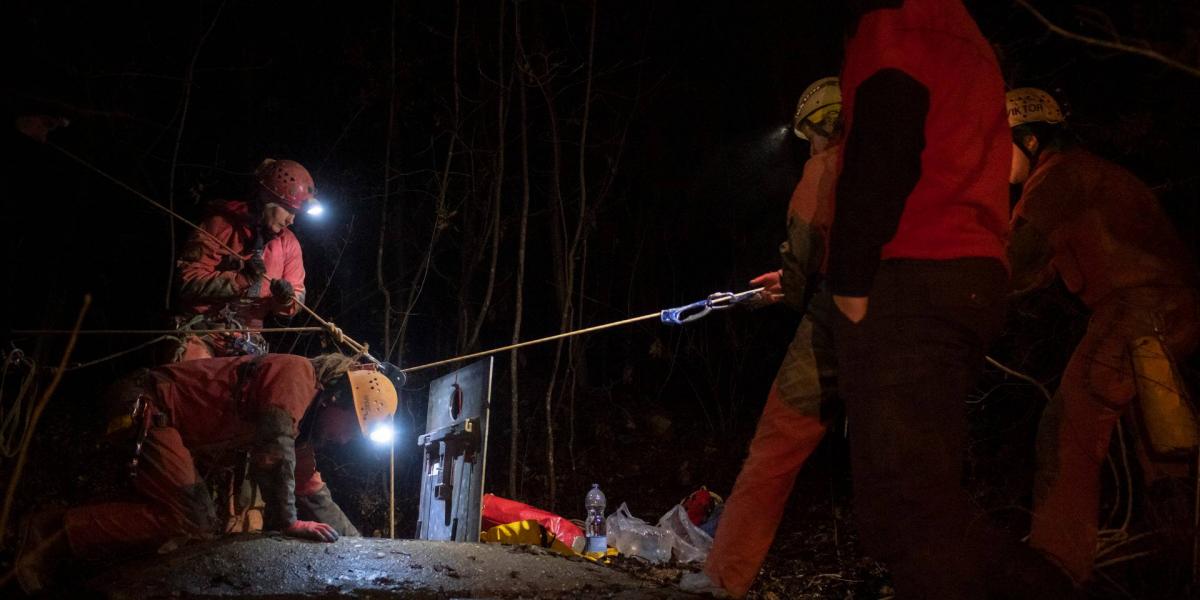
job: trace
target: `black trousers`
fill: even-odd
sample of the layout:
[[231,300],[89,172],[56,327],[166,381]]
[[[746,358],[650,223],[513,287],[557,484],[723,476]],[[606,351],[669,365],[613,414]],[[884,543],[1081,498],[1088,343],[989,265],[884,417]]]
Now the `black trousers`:
[[967,441],[966,399],[982,367],[985,351],[1002,324],[1008,276],[1002,264],[994,259],[972,258],[941,261],[883,260],[874,282],[865,319],[854,324],[836,310],[834,330],[840,372],[839,389],[848,410],[856,515],[865,552],[889,565],[898,598],[947,600],[965,598],[1067,598],[1072,592],[1069,579],[1034,551],[988,526],[984,517],[974,512],[962,484],[964,453]]

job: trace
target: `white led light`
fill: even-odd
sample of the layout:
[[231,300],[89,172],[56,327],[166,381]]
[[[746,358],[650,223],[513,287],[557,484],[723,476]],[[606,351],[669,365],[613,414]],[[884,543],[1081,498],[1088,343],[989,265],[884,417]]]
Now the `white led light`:
[[369,439],[374,442],[380,444],[386,444],[391,442],[394,438],[395,433],[393,428],[387,424],[379,424],[369,434]]
[[306,214],[313,216],[320,216],[324,211],[323,205],[313,200],[310,207],[306,210]]

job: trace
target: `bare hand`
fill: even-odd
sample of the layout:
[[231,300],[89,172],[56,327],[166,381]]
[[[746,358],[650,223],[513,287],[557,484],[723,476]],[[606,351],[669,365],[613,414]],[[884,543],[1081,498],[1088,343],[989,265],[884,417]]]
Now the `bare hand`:
[[866,316],[868,308],[868,297],[853,297],[834,295],[833,298],[835,305],[842,314],[853,323],[859,323]]
[[334,528],[324,523],[312,521],[303,521],[297,520],[283,531],[285,536],[324,542],[333,542],[337,540],[339,536]]
[[763,291],[758,294],[755,304],[762,305],[770,305],[781,301],[784,297],[781,284],[781,271],[771,271],[763,274],[751,280],[750,285],[754,287],[764,287]]

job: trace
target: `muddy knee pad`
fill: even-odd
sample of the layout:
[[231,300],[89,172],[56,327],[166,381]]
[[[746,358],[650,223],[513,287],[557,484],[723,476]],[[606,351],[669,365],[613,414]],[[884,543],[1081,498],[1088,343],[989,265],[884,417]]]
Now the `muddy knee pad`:
[[285,529],[296,521],[295,482],[295,431],[291,416],[279,409],[268,409],[258,417],[256,424],[255,443],[250,462],[251,477],[261,489],[264,502],[264,529],[277,531]]
[[182,528],[190,534],[199,535],[215,533],[218,528],[218,522],[212,498],[206,483],[202,481],[181,490],[181,508]]

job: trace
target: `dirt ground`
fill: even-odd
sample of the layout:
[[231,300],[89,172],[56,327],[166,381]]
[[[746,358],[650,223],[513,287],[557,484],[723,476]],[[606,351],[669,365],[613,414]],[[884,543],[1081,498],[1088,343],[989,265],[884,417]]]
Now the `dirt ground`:
[[126,564],[91,580],[86,587],[96,595],[115,600],[159,598],[412,598],[421,599],[464,598],[528,598],[545,599],[590,598],[667,600],[697,597],[658,583],[581,559],[563,557],[537,548],[368,538],[344,538],[332,544],[298,541],[277,536],[245,534],[185,548],[171,554]]

